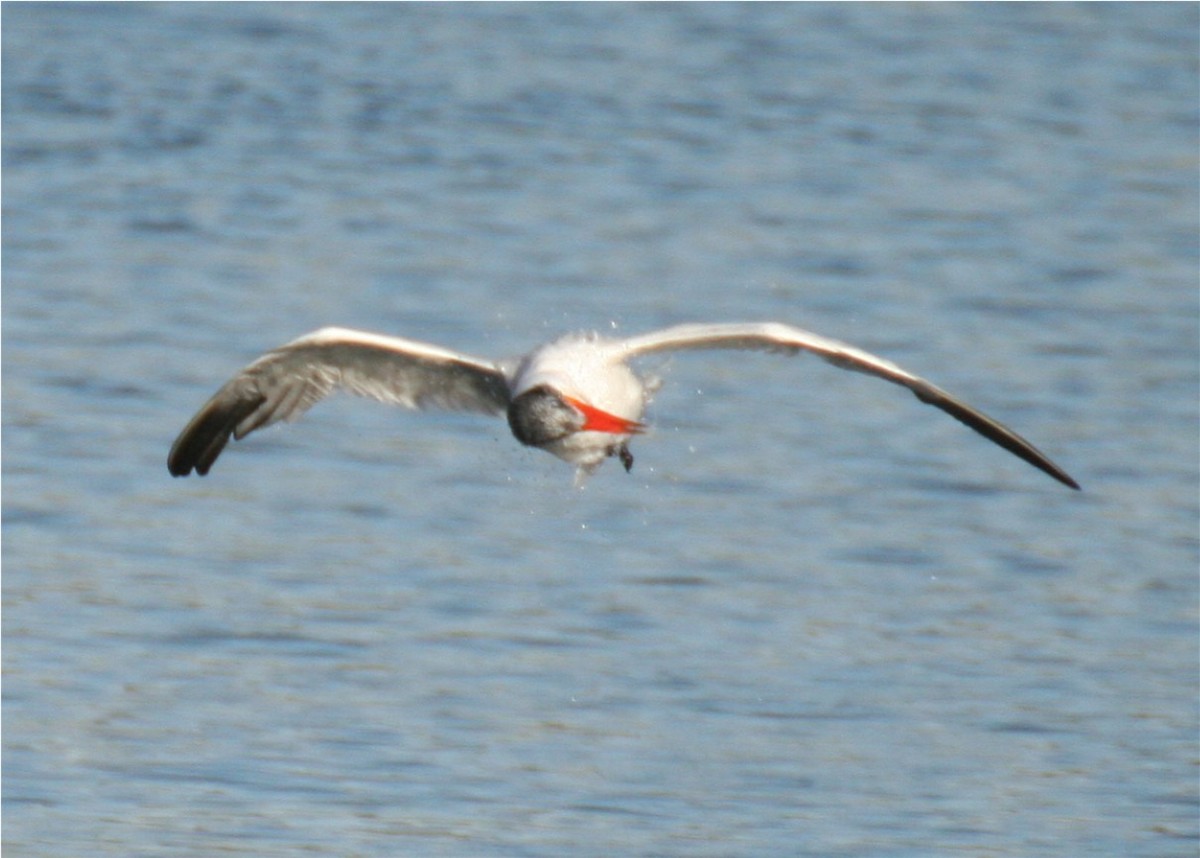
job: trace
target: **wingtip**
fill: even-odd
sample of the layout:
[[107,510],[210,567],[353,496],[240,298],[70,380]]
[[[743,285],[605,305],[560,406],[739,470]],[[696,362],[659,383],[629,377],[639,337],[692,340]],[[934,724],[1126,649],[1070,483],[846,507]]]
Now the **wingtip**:
[[186,477],[190,476],[194,471],[197,476],[204,476],[207,472],[207,468],[203,468],[198,465],[193,465],[189,463],[183,463],[172,460],[168,460],[168,470],[171,476],[175,478]]
[[1012,450],[1019,456],[1060,483],[1075,491],[1082,491],[1080,484],[1064,470],[1030,444],[1022,439],[1026,449],[1019,451]]
[[167,467],[171,476],[176,478],[189,476],[194,469],[198,475],[203,476],[204,472],[192,459],[187,459],[181,454],[179,450],[172,449],[167,461]]
[[187,477],[191,472],[193,464],[189,461],[184,461],[181,452],[179,439],[178,438],[169,452],[167,460],[167,467],[168,471],[172,477]]

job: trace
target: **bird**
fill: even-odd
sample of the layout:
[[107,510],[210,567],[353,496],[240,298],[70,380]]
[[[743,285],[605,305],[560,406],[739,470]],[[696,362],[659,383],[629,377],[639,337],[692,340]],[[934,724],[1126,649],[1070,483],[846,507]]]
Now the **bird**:
[[920,401],[936,407],[1072,490],[1081,488],[1073,478],[1021,435],[928,381],[880,357],[846,343],[779,322],[682,324],[627,338],[608,337],[593,331],[568,333],[516,358],[494,362],[424,342],[340,327],[323,327],[261,355],[224,384],[201,408],[181,432],[169,451],[168,468],[172,476],[206,475],[228,443],[277,422],[296,419],[336,389],[408,408],[454,410],[506,417],[512,433],[521,444],[541,449],[575,466],[578,486],[610,457],[616,457],[628,472],[634,464],[629,442],[648,429],[643,416],[658,382],[639,377],[629,366],[631,359],[662,352],[709,349],[756,350],[786,354],[813,353],[836,367],[868,374],[908,389]]

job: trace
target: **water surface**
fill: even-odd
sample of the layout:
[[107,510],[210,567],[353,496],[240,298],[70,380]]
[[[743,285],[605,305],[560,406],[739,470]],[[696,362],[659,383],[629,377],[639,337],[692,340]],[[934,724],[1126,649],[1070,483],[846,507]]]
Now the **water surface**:
[[[819,855],[1194,856],[1197,844],[1197,15],[1195,5],[771,5],[9,4],[4,5],[4,843],[12,855]],[[631,476],[609,465],[579,493],[563,463],[516,445],[502,420],[402,412],[344,398],[230,448],[207,479],[171,480],[164,463],[173,436],[216,386],[259,352],[323,324],[354,325],[499,357],[579,326],[633,332],[687,320],[783,319],[882,353],[1019,428],[1085,485],[1073,494],[897,389],[804,358],[684,354],[648,367],[667,376]]]

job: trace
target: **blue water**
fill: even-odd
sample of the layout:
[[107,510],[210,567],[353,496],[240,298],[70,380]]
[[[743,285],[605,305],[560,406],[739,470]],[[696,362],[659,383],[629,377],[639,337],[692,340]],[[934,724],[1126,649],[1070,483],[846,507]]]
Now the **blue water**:
[[[5,4],[3,11],[3,421],[4,845],[9,856],[614,856],[1195,856],[1197,849],[1198,366],[1197,9],[1196,5],[767,5]],[[500,357],[574,327],[635,332],[686,320],[781,319],[876,350],[1017,427],[1085,485],[1074,494],[897,389],[805,358],[685,353],[650,367],[666,376],[631,476],[610,463],[580,492],[563,462],[515,444],[502,420],[405,412],[342,397],[230,448],[207,479],[171,480],[164,463],[172,438],[215,387],[256,354],[325,323],[356,326]]]

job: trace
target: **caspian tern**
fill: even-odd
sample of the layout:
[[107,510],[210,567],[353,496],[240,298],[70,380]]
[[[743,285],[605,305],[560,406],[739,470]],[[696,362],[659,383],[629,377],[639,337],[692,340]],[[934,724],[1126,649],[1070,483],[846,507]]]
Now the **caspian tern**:
[[779,323],[684,324],[626,339],[610,339],[595,333],[570,334],[540,346],[520,359],[492,362],[421,342],[336,327],[322,328],[264,354],[232,378],[204,405],[178,437],[169,452],[168,467],[173,476],[206,475],[232,435],[236,440],[277,421],[294,419],[336,389],[411,408],[439,408],[506,416],[513,434],[520,443],[542,449],[576,466],[578,483],[615,454],[629,471],[633,464],[628,442],[645,428],[642,415],[655,387],[641,380],[627,365],[628,360],[655,352],[697,349],[753,349],[786,353],[813,352],[838,367],[873,375],[909,389],[923,402],[933,405],[1067,486],[1078,490],[1076,481],[1020,435],[934,385],[888,361],[837,340]]

